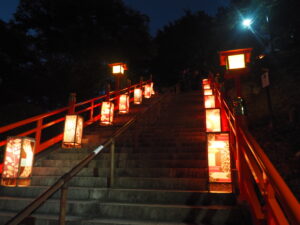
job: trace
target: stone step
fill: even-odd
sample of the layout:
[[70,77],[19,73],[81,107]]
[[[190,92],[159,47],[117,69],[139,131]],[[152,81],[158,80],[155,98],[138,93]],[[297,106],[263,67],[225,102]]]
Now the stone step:
[[[155,153],[116,153],[115,155],[115,159],[118,160],[138,159],[142,160],[147,159],[147,160],[152,159],[163,159],[167,160],[176,159],[195,159],[199,160],[202,159],[206,159],[206,152],[204,151],[200,151],[196,153],[175,152],[169,153],[168,152],[164,153],[159,153],[161,152]],[[46,159],[57,160],[67,159],[70,160],[81,160],[88,154],[84,153],[78,153],[57,153],[51,154],[46,157]],[[109,153],[102,153],[102,152],[95,158],[98,159],[107,159],[107,161],[111,157]]]
[[[120,177],[124,176],[129,177],[161,177],[194,178],[200,178],[207,177],[207,168],[115,168],[115,176]],[[33,176],[61,176],[66,173],[71,169],[68,167],[33,167]],[[85,168],[76,176],[101,177],[105,177],[109,176],[110,172],[110,168]]]
[[149,178],[129,177],[119,177],[115,179],[115,188],[138,189],[155,189],[178,190],[193,190],[206,191],[208,190],[208,186],[207,182],[208,178]]
[[154,221],[175,222],[198,223],[205,223],[213,225],[221,225],[225,224],[240,225],[241,221],[240,211],[236,207],[228,206],[200,206],[178,205],[141,204],[116,203],[105,202],[101,202],[99,205],[98,218],[106,218],[127,219],[134,220],[134,219]]
[[[107,187],[107,178],[105,177],[79,177],[75,176],[69,183],[69,185],[73,187]],[[34,186],[49,186],[54,184],[60,177],[61,176],[33,176],[32,178],[31,185]]]
[[[193,160],[195,159],[189,160],[144,160],[115,160],[115,164],[117,168],[176,168],[174,167],[181,168],[203,168],[207,167],[207,160]],[[81,162],[81,160],[42,160],[35,163],[36,166],[41,167],[59,167],[57,168],[66,167],[73,167]],[[89,163],[88,168],[101,168],[110,167],[110,160],[93,160]]]
[[[98,210],[99,205],[97,201],[95,200],[90,201],[82,200],[68,200],[67,203],[67,214],[69,215],[84,216],[88,216],[95,215],[98,213],[99,209]],[[23,209],[34,200],[34,198],[30,198],[8,197],[2,197],[1,195],[0,200],[0,210],[3,211],[3,210],[19,212]],[[51,214],[58,214],[60,209],[60,200],[51,199],[47,201],[44,204],[36,210],[36,213]]]
[[194,147],[188,146],[177,148],[179,147],[173,146],[152,146],[154,147],[148,146],[135,146],[137,147],[129,146],[117,146],[116,151],[119,153],[175,153],[194,153],[196,154],[201,153],[205,153],[206,151],[205,144],[203,143],[202,145]]
[[[167,204],[196,205],[236,205],[236,200],[234,195],[229,193],[209,193],[206,191],[194,191],[165,190],[143,189],[116,189],[81,187],[70,187],[68,190],[68,200],[94,200],[114,202],[131,203]],[[5,187],[1,188],[0,193],[2,197],[36,198],[48,188],[44,186],[29,186],[31,187],[13,188]],[[60,190],[51,197],[51,199],[60,199]]]

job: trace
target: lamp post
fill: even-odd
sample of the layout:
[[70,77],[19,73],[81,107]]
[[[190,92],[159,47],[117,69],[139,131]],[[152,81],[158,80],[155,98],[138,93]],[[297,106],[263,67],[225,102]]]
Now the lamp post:
[[120,63],[116,63],[110,64],[109,65],[112,69],[112,73],[115,77],[115,90],[119,90],[120,88],[120,79],[124,74],[127,69],[127,65],[124,63],[118,62]]

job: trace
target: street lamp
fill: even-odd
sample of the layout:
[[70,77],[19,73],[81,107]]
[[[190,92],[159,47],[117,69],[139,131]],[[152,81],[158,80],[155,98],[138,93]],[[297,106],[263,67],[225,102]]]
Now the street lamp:
[[245,19],[244,19],[242,23],[244,27],[249,28],[250,28],[252,23],[253,23],[253,20],[249,18]]
[[120,79],[123,74],[124,76],[124,74],[127,69],[127,65],[124,63],[119,62],[117,63],[109,64],[109,65],[112,69],[112,73],[115,77],[115,82],[116,82],[115,86],[115,90],[119,90],[120,88]]

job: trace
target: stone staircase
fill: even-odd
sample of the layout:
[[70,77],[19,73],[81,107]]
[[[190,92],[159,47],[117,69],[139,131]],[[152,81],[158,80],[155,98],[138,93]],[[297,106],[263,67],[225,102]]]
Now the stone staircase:
[[[131,132],[125,133],[117,143],[115,160],[116,166],[114,188],[108,188],[110,159],[108,149],[102,152],[70,182],[68,192],[67,215],[66,224],[79,225],[178,225],[188,224],[203,225],[247,224],[242,217],[242,210],[238,207],[234,194],[230,193],[213,193],[209,192],[207,165],[207,156],[205,148],[205,140],[203,112],[200,93],[192,92],[175,96],[164,108],[159,119],[156,123],[145,126],[133,140]],[[35,163],[31,187],[17,188],[0,187],[0,224],[5,224],[5,222],[28,204],[61,176],[82,160],[93,148],[87,147],[83,149],[57,149]],[[50,225],[58,223],[59,201],[60,193],[58,192],[22,224]],[[95,129],[89,135],[95,136],[99,129]]]

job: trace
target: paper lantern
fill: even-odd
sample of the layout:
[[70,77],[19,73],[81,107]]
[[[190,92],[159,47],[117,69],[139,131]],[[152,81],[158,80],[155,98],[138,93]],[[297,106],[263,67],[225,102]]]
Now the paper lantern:
[[31,181],[32,169],[34,157],[35,147],[35,140],[31,138],[25,137],[8,137],[5,152],[3,170],[1,181],[1,186],[29,186]]
[[124,63],[112,63],[114,64],[109,64],[109,65],[112,69],[112,73],[115,75],[123,75],[125,70],[127,70],[127,65]]
[[208,133],[207,136],[208,159],[209,171],[209,181],[212,182],[231,182],[231,164],[230,160],[229,141],[229,134],[227,133]]
[[155,83],[151,82],[151,95],[154,95],[155,93],[154,88],[154,84]]
[[203,89],[206,90],[211,89],[210,84],[203,84]]
[[248,48],[244,49],[238,49],[226,51],[223,51],[219,53],[220,55],[220,65],[226,65],[227,70],[239,70],[244,69],[246,68],[246,64],[250,62],[250,60],[252,48]]
[[215,96],[213,95],[205,95],[204,98],[204,104],[205,108],[215,108]]
[[112,102],[106,101],[107,102],[102,102],[101,112],[101,116],[100,123],[102,125],[112,125],[113,121],[114,109],[114,104]]
[[144,97],[147,98],[151,98],[151,94],[152,92],[151,88],[151,84],[147,84],[146,86],[145,84]]
[[213,93],[212,89],[205,89],[203,90],[204,92],[204,96],[209,95],[213,95]]
[[143,100],[142,95],[142,89],[140,88],[135,88],[134,91],[134,104],[141,104],[142,102],[142,98]]
[[203,85],[208,84],[209,84],[209,80],[207,79],[203,79],[202,82]]
[[207,109],[205,110],[206,122],[206,132],[221,132],[221,122],[220,113],[220,109]]
[[63,147],[66,148],[76,148],[81,147],[82,138],[83,126],[83,117],[82,117],[78,115],[66,115],[64,130],[63,143]]
[[122,94],[121,96],[120,94],[119,101],[119,113],[121,114],[125,114],[129,112],[129,96],[126,94]]

